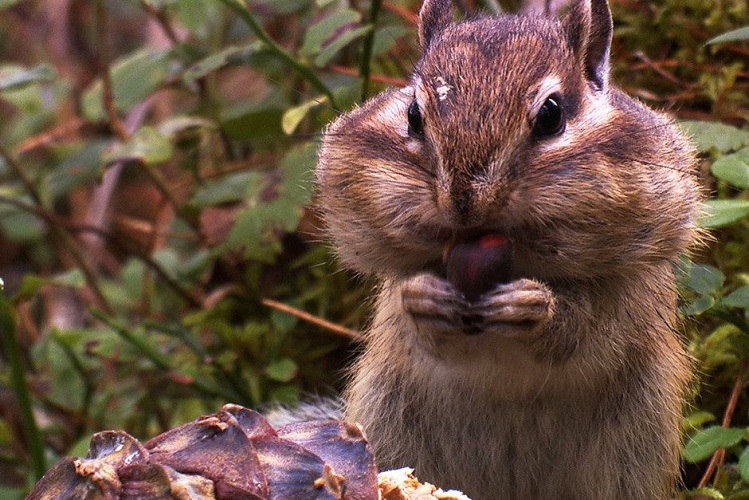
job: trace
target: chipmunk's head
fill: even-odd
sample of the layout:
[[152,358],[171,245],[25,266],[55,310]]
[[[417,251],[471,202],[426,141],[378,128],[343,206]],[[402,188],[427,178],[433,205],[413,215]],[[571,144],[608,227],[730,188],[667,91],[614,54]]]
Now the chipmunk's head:
[[624,95],[609,84],[609,54],[613,27],[607,0],[573,0],[561,16],[538,13],[476,18],[455,22],[450,0],[425,0],[419,15],[419,36],[422,52],[408,87],[388,91],[341,118],[327,132],[317,172],[324,215],[342,259],[357,271],[404,275],[431,269],[438,273],[446,250],[486,234],[511,240],[514,256],[510,277],[527,276],[542,278],[588,276],[592,273],[620,272],[635,263],[675,257],[691,243],[699,196],[692,178],[692,150],[667,119]]
[[409,134],[422,141],[435,153],[436,193],[438,203],[454,224],[468,226],[481,225],[507,202],[508,186],[517,177],[527,174],[526,159],[572,140],[581,128],[590,128],[590,113],[604,114],[609,107],[605,97],[608,84],[612,21],[606,0],[576,1],[561,19],[539,15],[491,17],[455,24],[450,0],[425,0],[420,13],[419,36],[423,54],[413,77],[414,97],[408,108]]

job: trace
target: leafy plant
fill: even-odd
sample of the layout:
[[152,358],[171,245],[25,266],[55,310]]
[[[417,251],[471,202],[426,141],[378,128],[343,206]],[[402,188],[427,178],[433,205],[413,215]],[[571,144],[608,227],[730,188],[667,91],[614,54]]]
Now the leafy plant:
[[[746,440],[748,436],[745,418],[736,423],[734,419],[746,381],[749,365],[749,282],[745,272],[747,261],[745,251],[725,259],[730,248],[746,247],[746,233],[743,229],[748,213],[744,198],[749,187],[745,177],[749,172],[746,155],[749,135],[746,131],[728,125],[716,123],[687,122],[683,125],[693,135],[697,147],[711,159],[710,171],[716,180],[718,197],[707,202],[703,226],[713,229],[730,228],[729,239],[740,238],[717,247],[717,259],[726,272],[710,264],[691,264],[685,274],[685,289],[691,292],[691,299],[684,305],[684,313],[712,319],[705,323],[707,331],[693,337],[693,352],[698,359],[700,368],[718,384],[725,378],[735,379],[720,425],[712,424],[717,418],[710,412],[698,411],[685,420],[685,426],[692,431],[683,451],[683,458],[688,463],[695,464],[710,460],[692,495],[705,495],[711,498],[738,498],[749,493],[749,454]],[[735,456],[739,460],[731,465],[725,465],[729,456]],[[703,402],[710,397],[708,389],[702,389]]]

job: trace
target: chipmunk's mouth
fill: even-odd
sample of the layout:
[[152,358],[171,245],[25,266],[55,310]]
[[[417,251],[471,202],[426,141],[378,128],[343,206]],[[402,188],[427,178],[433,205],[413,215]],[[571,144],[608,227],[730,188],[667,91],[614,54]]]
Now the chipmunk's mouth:
[[474,301],[499,283],[505,283],[509,281],[512,273],[513,246],[510,240],[506,235],[496,232],[486,232],[482,233],[472,232],[470,233],[456,233],[443,250],[443,261],[447,278],[469,301]]

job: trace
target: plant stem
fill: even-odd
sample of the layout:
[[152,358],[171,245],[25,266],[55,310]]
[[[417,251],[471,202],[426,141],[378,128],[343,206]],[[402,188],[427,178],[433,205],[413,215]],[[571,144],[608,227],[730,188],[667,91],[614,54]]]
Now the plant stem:
[[[733,416],[737,406],[739,397],[743,388],[745,380],[745,375],[747,368],[746,362],[740,374],[735,381],[734,386],[721,423],[724,428],[730,427]],[[721,448],[714,453],[697,487],[701,488],[706,487],[714,473],[715,477],[713,483],[717,482],[721,466],[725,459],[725,449]]]
[[108,26],[108,17],[104,0],[96,0],[96,30],[99,53],[97,66],[98,72],[102,80],[102,94],[103,104],[109,119],[111,129],[122,141],[126,141],[131,137],[118,113],[114,97],[113,85],[109,69],[109,46],[107,38]]
[[22,358],[21,348],[15,333],[15,324],[10,306],[6,299],[2,285],[0,282],[0,338],[10,365],[11,373],[11,381],[19,404],[24,432],[26,439],[31,465],[31,471],[35,480],[39,480],[43,476],[47,469],[45,457],[43,440],[33,414],[32,401],[25,374]]
[[361,102],[365,101],[368,95],[370,79],[372,57],[372,53],[378,17],[381,6],[381,0],[372,0],[370,8],[368,23],[372,25],[372,30],[366,36],[363,42],[362,56],[360,66],[360,73],[362,80],[362,85]]
[[288,305],[271,299],[262,298],[261,303],[266,306],[285,312],[305,321],[321,327],[336,334],[341,335],[353,340],[361,340],[361,334],[355,330],[349,329]]
[[75,434],[80,436],[85,430],[85,425],[89,418],[91,402],[96,389],[92,379],[81,361],[76,355],[73,349],[65,342],[64,342],[59,334],[54,334],[52,338],[67,356],[82,381],[84,388],[83,400],[80,412],[77,417],[78,422],[75,429]]
[[172,365],[169,359],[146,341],[133,334],[126,326],[121,325],[101,311],[95,310],[91,310],[92,315],[107,325],[111,328],[126,341],[134,346],[150,360],[158,368],[165,371],[172,371]]
[[[125,250],[124,242],[118,238],[114,238],[111,233],[94,226],[83,224],[73,224],[59,216],[43,208],[0,195],[0,203],[6,203],[36,216],[53,226],[59,226],[72,233],[87,233],[94,234],[109,241],[113,245],[120,249]],[[193,307],[203,308],[201,299],[182,286],[175,280],[155,261],[145,252],[136,249],[133,254],[159,276],[165,284],[178,294]],[[80,265],[90,286],[92,286],[89,278],[93,279],[86,272],[86,266]],[[104,301],[104,308],[111,312],[111,307]]]
[[137,348],[141,352],[160,370],[178,375],[178,378],[184,379],[184,385],[190,386],[200,393],[206,395],[228,399],[232,399],[236,398],[236,394],[231,393],[220,387],[206,383],[195,377],[190,377],[186,379],[174,370],[171,360],[146,340],[144,340],[133,334],[127,327],[120,324],[102,312],[97,310],[92,310],[92,315],[110,327],[126,341]]
[[293,55],[288,52],[275,42],[265,31],[261,25],[243,3],[243,0],[219,0],[237,14],[250,28],[259,40],[263,42],[274,55],[289,65],[298,73],[311,84],[314,88],[328,97],[331,106],[335,107],[335,100],[331,91],[315,74],[310,67],[295,59]]
[[172,44],[176,45],[180,43],[179,39],[174,29],[171,25],[163,7],[161,8],[154,6],[143,0],[140,3],[143,9],[156,20]]
[[[112,132],[121,142],[127,142],[132,138],[132,134],[121,118],[115,102],[113,84],[109,68],[109,46],[107,42],[108,18],[105,4],[103,0],[97,0],[96,5],[97,31],[97,39],[99,46],[98,72],[102,82],[102,100]],[[144,161],[140,163],[149,178],[178,214],[182,216],[193,228],[197,230],[197,223],[193,217],[188,217],[179,202],[177,197],[158,169],[150,163]]]
[[[49,219],[50,227],[50,231],[55,238],[62,243],[73,259],[84,274],[87,283],[94,295],[100,306],[111,312],[111,308],[98,285],[95,271],[83,255],[76,241],[64,227],[58,224],[56,220]],[[42,201],[42,197],[31,180],[25,174],[21,166],[14,157],[0,145],[0,154],[6,158],[6,163],[13,172],[20,180],[29,195],[40,210],[44,210],[44,205]],[[14,205],[21,207],[23,204],[19,202]]]
[[13,173],[21,182],[28,193],[36,204],[42,205],[41,197],[37,191],[33,181],[25,173],[23,169],[14,156],[10,152],[6,150],[4,146],[0,143],[0,153],[6,160],[6,164]]

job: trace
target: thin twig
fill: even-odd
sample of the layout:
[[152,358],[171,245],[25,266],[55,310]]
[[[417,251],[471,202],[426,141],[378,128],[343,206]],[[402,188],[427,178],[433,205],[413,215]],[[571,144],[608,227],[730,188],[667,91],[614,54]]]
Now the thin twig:
[[328,330],[332,332],[349,338],[355,340],[361,340],[361,334],[355,330],[349,329],[323,319],[319,317],[288,305],[271,299],[263,298],[260,302],[267,306],[287,313]]
[[163,8],[159,8],[146,2],[148,1],[141,0],[140,4],[143,9],[156,20],[173,45],[178,45],[180,41],[174,29],[169,22],[169,20],[166,15]]
[[274,41],[267,33],[244,4],[235,0],[219,0],[237,14],[248,26],[259,40],[261,40],[274,55],[289,65],[306,80],[317,90],[327,96],[332,106],[335,107],[335,99],[332,92],[325,83],[320,80],[310,67],[300,62],[292,55]]
[[[105,4],[103,0],[96,0],[97,34],[99,46],[98,70],[102,83],[103,92],[102,99],[112,132],[123,142],[129,141],[133,135],[120,116],[114,97],[113,83],[109,69],[109,46],[107,42],[108,18]],[[196,227],[195,219],[187,216],[181,208],[176,195],[157,168],[143,160],[141,163],[147,175],[161,193],[181,216],[192,226]]]
[[79,117],[75,117],[70,120],[56,125],[49,129],[28,138],[23,141],[15,148],[14,153],[19,156],[41,147],[45,146],[49,146],[74,133],[77,132],[87,124],[85,120]]
[[383,8],[400,17],[406,21],[410,24],[415,26],[418,22],[418,15],[410,10],[402,6],[395,3],[386,0],[383,4]]
[[207,382],[191,376],[187,376],[175,369],[173,361],[168,356],[164,354],[153,344],[149,340],[142,338],[130,331],[126,325],[121,324],[101,311],[96,310],[92,310],[92,315],[112,329],[124,340],[136,348],[144,355],[159,369],[167,373],[170,379],[184,385],[190,386],[201,393],[224,398],[234,398],[235,394],[230,393],[219,386],[215,386]]
[[[746,368],[744,368],[741,373],[736,379],[729,401],[725,410],[722,422],[722,427],[726,428],[730,427],[734,412],[737,406],[740,395],[744,385]],[[725,449],[721,448],[714,453],[698,485],[698,488],[704,488],[709,482],[715,472],[715,483],[718,478],[719,469],[722,465],[725,459]]]
[[[370,75],[370,81],[402,87],[408,85],[408,80],[400,77],[392,77],[384,75]],[[358,76],[357,70],[343,66],[337,65],[332,65],[328,67],[335,72],[351,76]]]
[[[62,243],[63,247],[70,253],[77,266],[81,268],[87,283],[94,295],[100,306],[106,310],[111,311],[111,307],[100,289],[96,278],[96,274],[86,259],[74,238],[60,225],[51,221],[50,228],[52,236]],[[25,174],[22,168],[15,158],[0,145],[0,154],[6,158],[6,163],[14,173],[21,181],[24,187],[36,205],[35,209],[29,210],[34,212],[41,211],[46,211],[43,206],[42,198],[31,180]],[[20,203],[13,203],[17,206],[23,205]]]
[[93,294],[99,306],[103,308],[107,312],[111,313],[113,309],[104,295],[98,283],[96,273],[92,267],[73,236],[65,229],[54,224],[51,228],[56,236],[62,241],[63,245],[70,253],[76,264],[82,271],[86,282]]
[[31,196],[34,202],[41,205],[42,201],[40,196],[33,182],[26,174],[21,166],[17,161],[16,158],[7,151],[1,143],[0,146],[0,153],[6,160],[7,165],[16,177],[20,180],[28,194]]
[[648,67],[667,80],[671,82],[685,88],[686,84],[670,73],[662,69],[661,65],[651,60],[643,51],[638,51],[634,53],[635,58],[641,61]]
[[113,84],[110,73],[109,68],[108,20],[108,16],[104,0],[96,0],[96,10],[97,40],[99,52],[98,63],[98,72],[102,82],[103,95],[102,97],[105,110],[108,116],[111,129],[122,141],[127,141],[131,135],[127,130],[124,123],[118,113],[114,97]]
[[148,358],[156,367],[164,371],[170,371],[173,369],[172,360],[146,339],[134,334],[126,325],[121,324],[104,312],[95,309],[90,312],[95,318],[104,323],[112,329],[123,339],[132,345]]
[[[66,231],[91,233],[107,240],[119,248],[126,249],[124,245],[108,231],[94,225],[72,223],[53,213],[41,207],[25,203],[18,200],[0,195],[0,203],[5,203],[37,216],[52,226],[64,227]],[[131,248],[127,247],[131,252],[159,276],[162,281],[193,307],[203,308],[202,301],[184,288],[176,281],[157,263],[148,255],[140,251],[135,251]],[[111,313],[111,308],[104,302],[107,312]],[[88,276],[83,268],[84,275]]]

